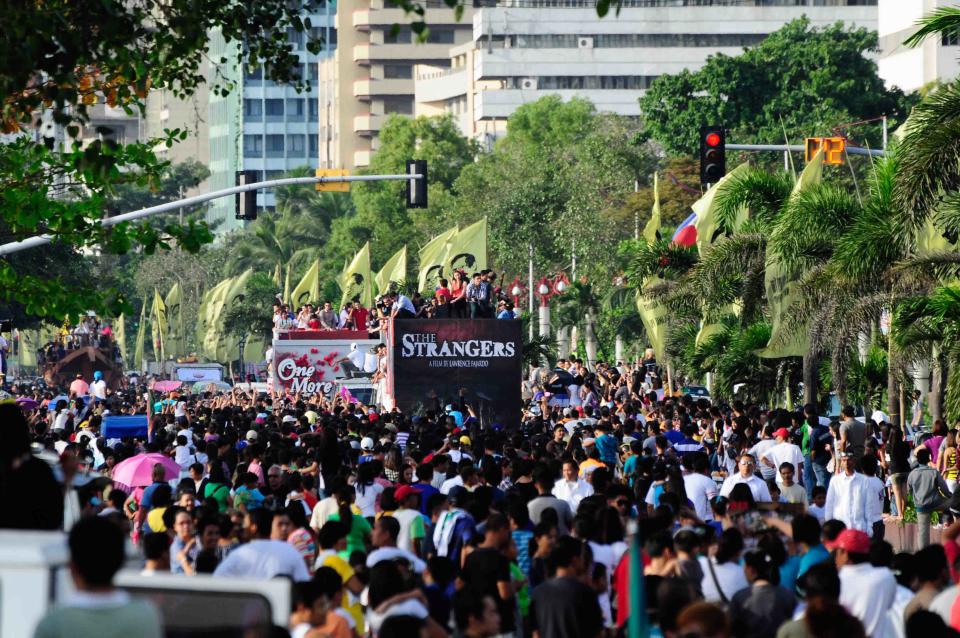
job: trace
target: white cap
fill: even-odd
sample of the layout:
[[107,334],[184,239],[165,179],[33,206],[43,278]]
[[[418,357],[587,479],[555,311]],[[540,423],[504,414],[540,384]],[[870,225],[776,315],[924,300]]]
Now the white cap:
[[353,449],[359,449],[360,447],[360,443],[354,439],[351,439],[350,443],[350,447]]
[[285,415],[282,419],[282,423],[296,423],[297,421],[296,417],[295,417],[291,415]]
[[256,441],[258,438],[258,433],[254,430],[250,429],[252,430],[247,431],[246,435],[246,439],[249,441]]
[[877,423],[890,423],[890,419],[888,415],[882,411],[876,410],[871,416],[871,420]]
[[582,444],[584,448],[590,445],[595,445],[595,439],[591,437],[587,437],[582,440]]
[[374,450],[374,440],[370,437],[364,437],[361,441],[360,446],[362,450]]
[[572,409],[569,407],[567,407],[563,409],[563,416],[567,417],[572,415]]

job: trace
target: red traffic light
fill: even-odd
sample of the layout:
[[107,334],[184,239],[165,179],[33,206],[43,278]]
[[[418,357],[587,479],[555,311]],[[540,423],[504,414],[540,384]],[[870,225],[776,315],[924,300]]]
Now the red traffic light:
[[711,132],[706,136],[705,141],[706,145],[711,147],[715,147],[719,145],[721,141],[721,138],[719,134],[715,132]]

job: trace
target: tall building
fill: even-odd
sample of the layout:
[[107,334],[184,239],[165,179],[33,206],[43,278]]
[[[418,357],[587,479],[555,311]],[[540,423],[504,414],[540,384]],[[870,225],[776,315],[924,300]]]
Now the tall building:
[[[310,90],[299,93],[292,86],[278,84],[266,78],[261,68],[254,69],[245,64],[236,43],[226,44],[218,34],[212,34],[210,59],[228,58],[228,62],[213,70],[224,81],[233,82],[237,88],[225,96],[210,91],[208,115],[210,166],[209,190],[221,190],[235,185],[236,171],[256,170],[260,179],[278,178],[292,169],[303,167],[317,168],[319,123],[317,70],[319,61],[330,56],[337,45],[337,33],[334,27],[334,18],[337,9],[335,0],[314,2],[315,12],[303,15],[310,18],[312,34],[308,35],[289,29],[287,36],[300,60],[300,76],[310,80]],[[223,198],[212,201],[207,220],[215,225],[218,234],[239,228],[244,222],[235,220],[234,198]],[[257,204],[270,210],[276,203],[271,191],[259,191]],[[324,50],[313,55],[305,48],[309,37],[324,41]],[[211,84],[219,80],[214,75]]]
[[[165,129],[178,129],[187,131],[187,138],[169,147],[162,145],[156,149],[157,155],[176,164],[192,160],[208,166],[210,160],[208,108],[209,88],[207,84],[201,84],[191,98],[183,99],[176,97],[171,90],[154,90],[148,95],[146,110],[146,132],[149,137],[160,137]],[[204,62],[204,74],[210,71]]]
[[792,20],[806,15],[815,27],[840,22],[877,29],[877,0],[740,0],[708,3],[701,0],[676,0],[669,2],[624,0],[619,14],[598,18],[593,0],[478,0],[473,16],[471,42],[451,48],[444,65],[418,65],[415,84],[416,114],[453,113],[464,134],[488,141],[504,131],[505,121],[520,105],[554,93],[566,99],[576,96],[587,98],[600,110],[630,116],[639,115],[639,98],[658,76],[702,67],[711,54],[737,55]]
[[913,91],[937,80],[945,81],[956,78],[960,69],[960,34],[950,34],[940,38],[929,37],[917,48],[908,48],[903,45],[904,40],[917,31],[917,21],[937,8],[957,5],[951,0],[879,0],[878,30],[880,54],[878,62],[879,74],[888,86],[895,86],[907,92]]
[[472,11],[468,6],[460,22],[455,19],[454,12],[441,1],[428,0],[425,19],[430,28],[426,42],[420,44],[409,26],[410,18],[386,0],[355,0],[342,6],[335,17],[339,42],[333,56],[320,63],[319,163],[324,168],[355,168],[369,165],[372,152],[378,148],[378,134],[387,115],[394,113],[413,116],[414,112],[414,64],[425,63],[442,67],[450,64],[449,48],[472,40]]

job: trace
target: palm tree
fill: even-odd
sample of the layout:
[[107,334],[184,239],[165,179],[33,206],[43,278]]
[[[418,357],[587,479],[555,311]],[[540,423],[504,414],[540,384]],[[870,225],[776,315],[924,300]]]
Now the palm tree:
[[[301,215],[306,216],[321,224],[325,230],[329,233],[333,219],[348,216],[354,212],[353,203],[349,193],[335,192],[318,192],[313,185],[294,185],[275,188],[277,209],[291,210]],[[288,171],[285,177],[301,177],[313,175],[314,171],[306,166]]]
[[227,263],[227,274],[235,275],[249,268],[263,272],[274,273],[279,266],[280,272],[291,273],[300,265],[315,259],[327,238],[326,231],[308,217],[297,212],[293,209],[279,207],[276,215],[263,214],[249,227],[242,232]]

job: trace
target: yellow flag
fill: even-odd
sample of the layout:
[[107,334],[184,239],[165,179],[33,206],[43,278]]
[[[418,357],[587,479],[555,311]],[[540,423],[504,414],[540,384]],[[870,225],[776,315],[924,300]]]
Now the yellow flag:
[[279,287],[283,285],[283,281],[282,277],[280,264],[278,263],[274,269],[273,278],[274,283]]
[[182,291],[179,281],[173,285],[164,300],[166,309],[167,329],[167,352],[174,358],[186,356],[186,348],[182,312]]
[[487,218],[485,217],[479,221],[461,230],[450,240],[444,264],[443,276],[448,278],[452,276],[454,270],[462,269],[466,271],[468,277],[474,272],[478,272],[487,268]]
[[370,247],[368,241],[354,257],[341,274],[338,280],[342,291],[342,295],[340,303],[340,308],[344,307],[346,303],[350,301],[359,300],[364,307],[370,308],[373,304],[373,295],[372,291],[373,279],[370,264]]
[[291,274],[291,264],[287,263],[285,270],[285,274],[283,288],[283,302],[289,305],[291,296],[291,280],[290,282]]
[[[720,237],[720,230],[715,199],[718,190],[733,177],[741,175],[748,170],[748,163],[742,163],[724,176],[715,184],[708,189],[701,198],[694,203],[691,207],[696,216],[694,223],[697,231],[697,247],[701,256]],[[740,212],[734,226],[734,230],[738,229],[746,219],[748,209],[744,207]]]
[[419,264],[420,270],[418,280],[418,290],[422,292],[429,290],[431,294],[438,278],[438,273],[443,267],[444,260],[448,252],[448,242],[459,232],[456,226],[434,238],[421,248],[419,252]]
[[[770,311],[771,327],[771,337],[767,347],[757,353],[762,358],[777,358],[791,356],[802,356],[807,352],[809,340],[806,328],[799,330],[789,338],[789,342],[775,346],[771,345],[782,340],[781,333],[786,318],[797,298],[795,287],[800,274],[790,270],[772,251],[768,250],[766,256],[764,285]],[[820,182],[822,177],[823,151],[818,151],[814,157],[806,166],[797,180],[791,195],[793,197],[803,190]]]
[[658,183],[657,173],[654,173],[654,178],[653,191],[654,201],[651,213],[651,217],[644,228],[643,232],[643,236],[647,243],[652,244],[657,240],[661,223],[660,206]]
[[140,371],[144,371],[144,357],[147,316],[146,312],[147,306],[146,300],[143,302],[135,345],[134,364],[134,369]]
[[223,305],[218,317],[217,328],[216,360],[222,362],[231,361],[238,358],[238,338],[227,333],[225,326],[225,317],[227,310],[243,302],[243,298],[247,282],[253,273],[253,269],[249,269],[233,279],[224,297]]
[[[664,359],[667,330],[667,307],[658,300],[651,299],[638,291],[636,299],[637,307],[650,344],[654,351],[658,360]],[[642,290],[646,291],[657,282],[657,277],[648,277],[643,283]]]
[[37,357],[37,349],[40,347],[38,330],[18,330],[17,334],[19,338],[19,365],[26,368],[34,368],[38,366]]
[[217,345],[220,339],[220,319],[227,294],[234,279],[229,278],[220,282],[210,291],[205,310],[205,330],[202,343],[202,350],[205,356],[216,361],[217,353]]
[[310,302],[316,304],[320,301],[319,260],[315,260],[291,294],[290,301],[291,308],[295,311],[306,303]]
[[113,330],[114,338],[118,346],[124,366],[130,365],[127,357],[127,353],[125,329],[125,315],[121,313],[114,323]]
[[152,337],[155,357],[157,362],[165,360],[165,348],[167,317],[166,308],[164,302],[156,288],[151,316]]
[[378,294],[383,295],[390,289],[391,284],[400,284],[406,280],[407,258],[407,246],[405,245],[389,259],[375,276]]

